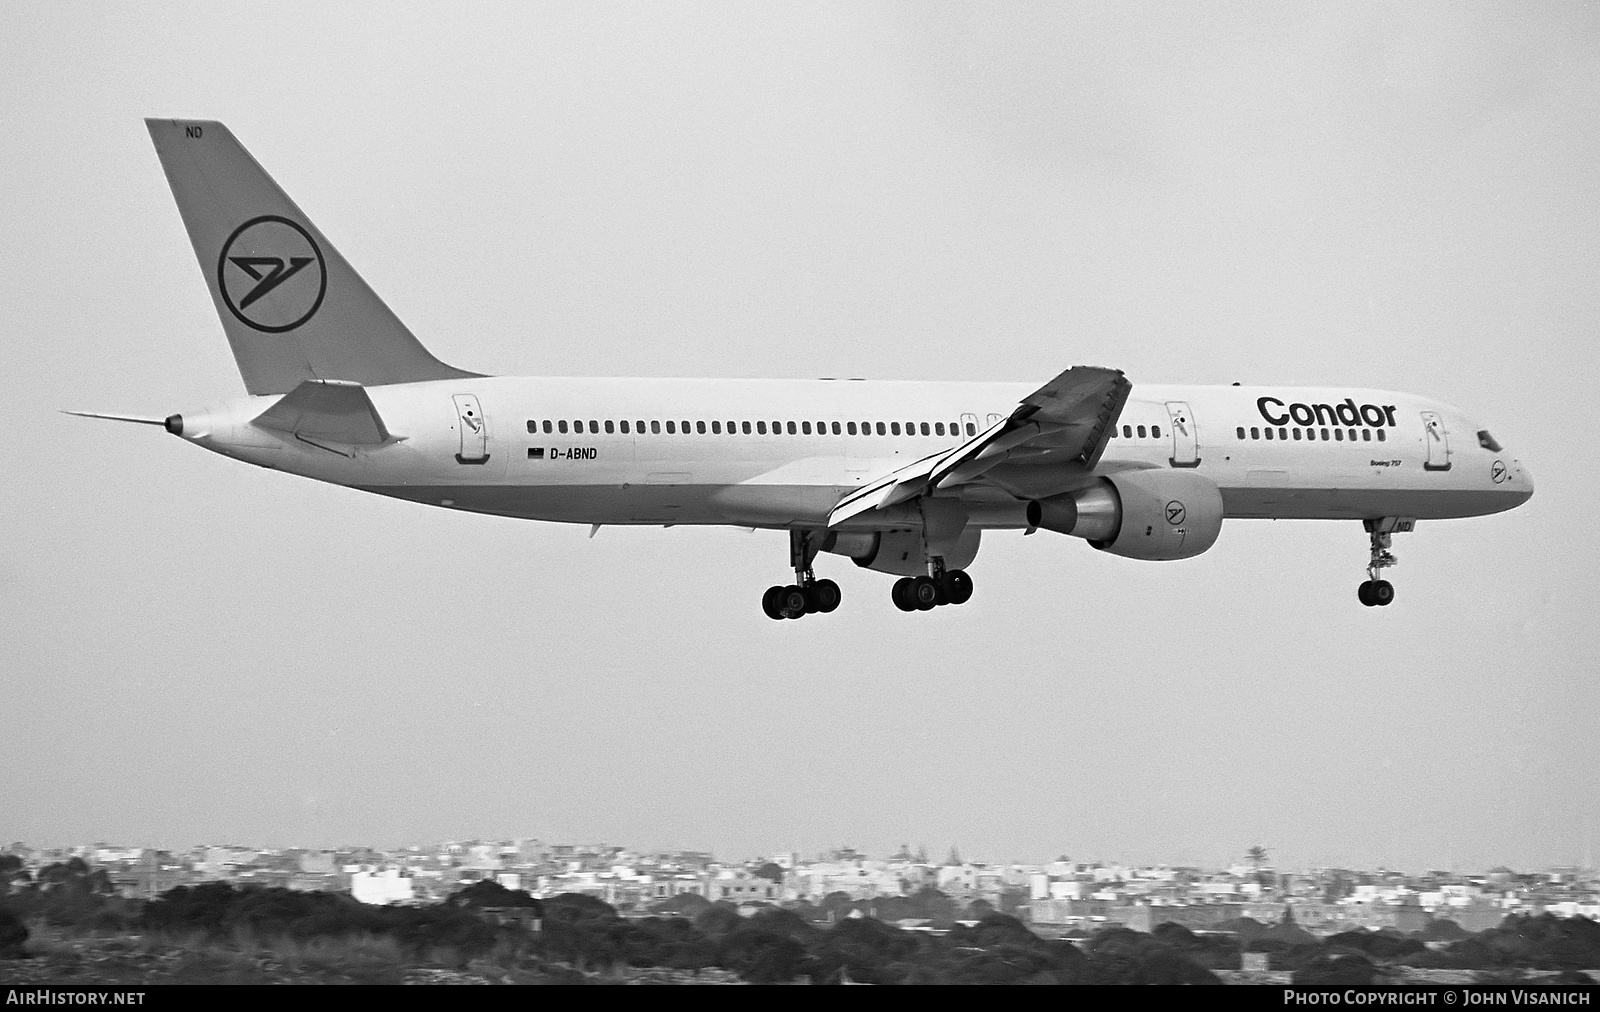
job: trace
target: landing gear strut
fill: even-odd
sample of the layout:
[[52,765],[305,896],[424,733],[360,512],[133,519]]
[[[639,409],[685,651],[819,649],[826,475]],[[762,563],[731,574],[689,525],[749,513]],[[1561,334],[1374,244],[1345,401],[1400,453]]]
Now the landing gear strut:
[[762,597],[762,609],[768,617],[776,620],[797,619],[807,614],[833,612],[842,601],[842,592],[835,582],[827,579],[817,580],[811,567],[821,546],[813,532],[793,529],[790,533],[791,562],[797,581],[792,585],[770,587]]
[[1370,547],[1370,560],[1367,569],[1368,579],[1358,587],[1358,598],[1362,604],[1369,607],[1390,605],[1394,598],[1395,592],[1391,582],[1379,578],[1380,570],[1397,565],[1398,560],[1390,550],[1392,542],[1392,533],[1400,527],[1394,517],[1364,520],[1364,526],[1369,535]]
[[930,575],[902,578],[895,583],[891,592],[892,602],[902,611],[924,611],[947,604],[961,605],[970,599],[974,588],[971,578],[964,570],[945,570],[942,558],[936,557],[929,562]]

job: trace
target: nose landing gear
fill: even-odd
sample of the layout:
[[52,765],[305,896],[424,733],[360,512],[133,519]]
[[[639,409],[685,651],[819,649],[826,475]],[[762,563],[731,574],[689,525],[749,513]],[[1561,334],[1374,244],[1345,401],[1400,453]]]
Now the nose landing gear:
[[973,591],[972,578],[963,570],[944,570],[943,559],[935,557],[930,564],[931,575],[902,578],[895,583],[891,592],[891,600],[902,611],[924,611],[947,604],[962,604],[969,600]]
[[1364,527],[1369,534],[1370,558],[1367,569],[1368,579],[1358,587],[1358,598],[1363,605],[1370,607],[1389,605],[1394,600],[1395,592],[1391,583],[1378,576],[1383,569],[1397,565],[1399,561],[1390,550],[1392,542],[1392,533],[1399,530],[1410,530],[1413,522],[1394,518],[1364,520]]
[[810,531],[791,531],[791,560],[796,576],[796,584],[770,587],[762,596],[762,607],[765,614],[774,620],[797,619],[807,614],[833,612],[841,603],[842,593],[836,582],[827,579],[817,580],[811,567],[820,547]]

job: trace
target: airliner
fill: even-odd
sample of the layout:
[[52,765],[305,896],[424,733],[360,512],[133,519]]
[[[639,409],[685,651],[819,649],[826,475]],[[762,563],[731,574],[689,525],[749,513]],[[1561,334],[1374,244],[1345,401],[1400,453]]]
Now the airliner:
[[891,602],[907,613],[967,602],[974,590],[969,573],[985,530],[1048,531],[1083,539],[1096,550],[1135,560],[1168,561],[1197,557],[1215,544],[1225,518],[1359,520],[1368,536],[1369,560],[1357,597],[1367,607],[1391,604],[1392,534],[1411,531],[1417,521],[1479,516],[1512,509],[1532,496],[1532,474],[1485,429],[1455,407],[1415,395],[1356,387],[1138,385],[1116,369],[1077,364],[1044,383],[499,377],[453,368],[430,354],[222,123],[151,119],[146,122],[248,394],[164,419],[79,411],[71,414],[152,424],[208,450],[275,470],[432,506],[515,518],[592,525],[717,525],[788,531],[792,581],[768,588],[761,607],[774,620],[834,611],[842,599],[837,582],[814,575],[823,552],[894,577]]

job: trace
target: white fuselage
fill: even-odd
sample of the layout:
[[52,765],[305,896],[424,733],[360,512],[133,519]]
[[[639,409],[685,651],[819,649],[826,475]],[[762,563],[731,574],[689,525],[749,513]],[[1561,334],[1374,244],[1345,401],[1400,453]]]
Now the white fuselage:
[[[590,524],[718,524],[779,528],[820,526],[842,495],[920,458],[963,442],[1013,409],[1037,384],[897,381],[547,378],[473,378],[368,387],[371,400],[393,439],[381,446],[316,445],[250,423],[279,398],[249,397],[185,417],[184,437],[231,457],[329,482],[442,507],[521,518]],[[1217,483],[1229,518],[1428,519],[1482,515],[1513,508],[1532,495],[1532,476],[1454,407],[1411,395],[1366,389],[1136,385],[1118,420],[1117,430],[1094,469],[1005,465],[988,475],[985,487],[965,493],[975,527],[1025,527],[1021,503],[1071,490],[1122,468],[1190,467]],[[883,527],[893,517],[852,519],[850,527]]]

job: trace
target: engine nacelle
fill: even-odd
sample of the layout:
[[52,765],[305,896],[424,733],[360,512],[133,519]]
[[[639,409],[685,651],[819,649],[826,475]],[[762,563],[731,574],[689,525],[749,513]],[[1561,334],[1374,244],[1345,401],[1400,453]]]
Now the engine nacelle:
[[[927,574],[927,563],[921,529],[897,528],[878,532],[839,531],[830,533],[822,543],[822,551],[849,557],[860,567],[901,576],[918,576]],[[955,540],[955,550],[943,556],[947,570],[964,569],[972,563],[980,546],[981,530],[968,526]]]
[[1189,470],[1145,469],[1114,472],[1093,486],[1029,504],[1028,518],[1031,525],[1087,539],[1093,547],[1129,558],[1163,561],[1194,557],[1211,548],[1220,533],[1224,507],[1219,489],[1210,479]]

